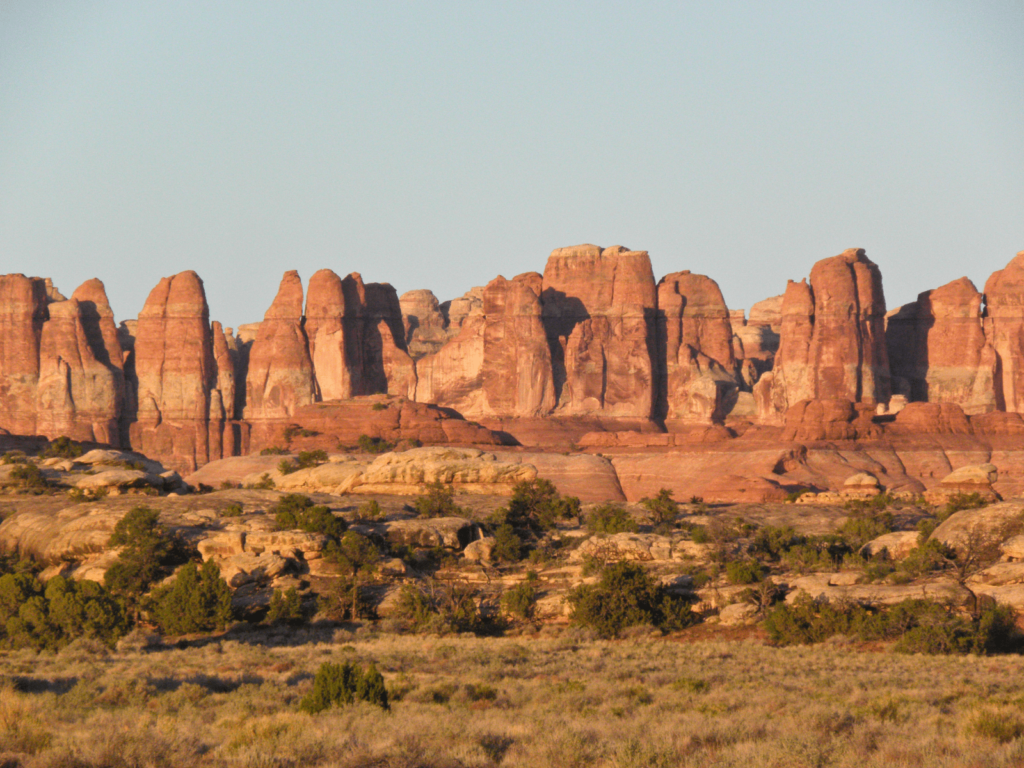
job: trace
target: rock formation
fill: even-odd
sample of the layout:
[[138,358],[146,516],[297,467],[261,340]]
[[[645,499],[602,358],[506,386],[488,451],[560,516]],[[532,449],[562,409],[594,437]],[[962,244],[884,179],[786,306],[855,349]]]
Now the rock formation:
[[997,409],[1016,413],[1024,413],[1024,250],[1003,269],[992,274],[986,283],[985,292],[987,317],[985,323],[986,336],[995,353],[994,397]]
[[415,360],[436,352],[447,342],[450,336],[447,330],[447,322],[441,311],[440,305],[434,294],[429,290],[420,289],[406,292],[399,298],[405,332],[405,342],[410,356]]
[[783,299],[781,340],[772,375],[763,377],[755,394],[763,421],[776,423],[789,407],[800,401],[841,399],[872,404],[888,401],[890,393],[889,369],[884,330],[885,305],[880,270],[860,249],[849,249],[840,255],[817,262],[811,270],[810,284],[790,282]]
[[542,315],[552,359],[558,411],[562,415],[599,414],[604,416],[649,418],[654,402],[654,366],[656,291],[649,255],[642,251],[630,251],[618,245],[603,250],[593,244],[554,250],[548,260],[543,279]]
[[967,414],[985,413],[995,409],[994,379],[996,366],[996,353],[985,337],[981,307],[984,298],[969,279],[963,277],[939,288],[921,293],[916,301],[887,315],[886,336],[894,389],[914,401],[947,402],[960,405]]
[[37,432],[51,438],[66,435],[75,439],[121,445],[120,424],[125,388],[121,348],[117,340],[113,318],[102,283],[94,279],[80,286],[69,300],[53,301],[48,307],[49,319],[43,324],[39,353],[39,382],[36,394]]
[[[220,376],[217,365],[228,366],[231,358],[216,358],[203,282],[195,272],[188,271],[162,279],[150,294],[138,319],[131,358],[129,384],[133,393],[125,413],[131,445],[135,450],[164,459],[171,467],[190,471],[210,460],[235,451],[235,445],[223,446],[222,417],[215,421],[213,428],[216,433],[211,451],[211,402],[220,402],[214,410],[220,417],[225,399],[218,386]],[[233,380],[233,373],[224,371],[224,381]]]
[[660,364],[658,414],[664,418],[709,422],[724,418],[729,398],[734,397],[738,386],[735,375],[736,363],[733,352],[733,333],[729,312],[717,283],[705,276],[684,271],[666,275],[657,285],[657,360]]
[[0,427],[14,434],[35,434],[37,417],[36,389],[39,379],[39,351],[43,325],[48,316],[47,307],[48,300],[46,282],[39,278],[29,278],[19,274],[0,276]]

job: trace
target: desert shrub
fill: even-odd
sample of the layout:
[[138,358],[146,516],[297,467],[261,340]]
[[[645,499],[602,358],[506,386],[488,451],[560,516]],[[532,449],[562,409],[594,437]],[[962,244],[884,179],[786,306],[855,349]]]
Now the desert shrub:
[[371,411],[378,412],[387,410],[388,406],[386,403],[380,402],[375,402],[371,407]]
[[505,522],[497,526],[494,531],[494,547],[492,553],[492,557],[499,562],[512,563],[519,562],[523,558],[526,548],[521,538],[509,523]]
[[346,521],[333,515],[327,506],[314,504],[310,498],[301,494],[287,494],[267,511],[274,515],[276,528],[280,530],[300,530],[313,533],[321,533],[336,541],[347,529]]
[[316,450],[300,451],[297,457],[297,464],[299,469],[314,467],[327,462],[329,457],[324,449],[317,449]]
[[219,513],[221,517],[241,517],[244,511],[243,506],[239,503],[235,502],[229,504],[225,507]]
[[811,493],[811,489],[803,488],[785,495],[784,500],[787,503],[794,503],[802,496]]
[[432,579],[424,586],[404,585],[400,591],[393,617],[411,631],[442,634],[454,632],[488,632],[492,626],[482,615],[477,602],[477,591],[471,587],[454,583],[443,583]]
[[763,579],[766,569],[758,561],[751,559],[746,559],[742,560],[734,560],[726,563],[726,574],[728,579],[731,583],[740,585],[757,583]]
[[310,714],[315,714],[335,706],[340,706],[360,701],[364,701],[380,707],[385,710],[389,709],[388,695],[383,678],[372,661],[368,669],[364,672],[360,665],[350,662],[335,664],[325,662],[319,668],[314,678],[313,690],[299,702],[299,709]]
[[284,455],[290,452],[286,448],[278,446],[270,446],[261,450],[260,455]]
[[772,642],[780,645],[816,643],[835,635],[848,635],[864,640],[897,640],[893,648],[896,652],[935,654],[985,654],[1014,650],[1018,641],[1012,610],[1004,606],[993,606],[973,618],[958,613],[946,605],[923,599],[909,599],[892,606],[868,607],[850,603],[835,603],[803,597],[791,605],[780,604],[766,616],[765,627]]
[[236,488],[236,484],[229,480],[225,480],[220,483],[219,490],[231,490]]
[[128,631],[128,622],[123,604],[96,582],[88,581],[79,582],[59,576],[50,579],[45,586],[34,576],[26,574],[8,574],[0,578],[0,625],[3,629],[5,646],[13,648],[33,648],[39,650],[58,650],[81,636],[111,646]]
[[0,465],[23,464],[27,462],[27,457],[24,452],[17,450],[11,450],[4,453],[2,457],[0,457]]
[[765,525],[758,529],[751,540],[747,549],[752,556],[769,561],[777,562],[787,553],[795,547],[805,543],[806,539],[800,535],[790,526],[777,526]]
[[374,498],[360,505],[357,511],[357,518],[361,520],[379,520],[387,517],[379,504]]
[[361,451],[372,454],[382,454],[393,450],[396,444],[379,437],[373,437],[363,434],[358,439],[358,446]]
[[211,559],[198,568],[194,562],[186,563],[179,571],[173,582],[154,590],[148,605],[148,613],[163,634],[184,634],[222,630],[233,617],[230,588],[221,576],[218,566]]
[[793,604],[781,603],[767,613],[764,626],[771,642],[778,645],[809,644],[821,642],[832,636],[854,634],[867,614],[866,609],[857,604],[815,600],[803,593]]
[[50,486],[45,476],[38,466],[32,463],[16,464],[8,477],[17,482],[19,490],[26,493],[37,495],[45,492]]
[[591,511],[587,517],[586,524],[587,529],[593,533],[605,533],[610,534],[624,532],[634,532],[638,530],[637,524],[632,518],[627,510],[623,506],[612,504],[604,504]]
[[277,466],[277,470],[283,475],[287,475],[295,472],[299,467],[289,459],[282,459]]
[[669,489],[662,488],[654,498],[642,498],[641,503],[651,514],[656,525],[660,527],[670,526],[676,519],[678,515],[678,503],[672,498],[673,494]]
[[[870,506],[862,509],[853,509],[852,513],[837,532],[845,539],[852,549],[856,550],[868,542],[882,535],[893,531],[895,523],[893,515],[887,511],[878,511]],[[847,508],[852,502],[848,502]]]
[[267,473],[263,473],[258,481],[250,486],[251,489],[260,490],[273,490],[276,486],[276,485],[272,477]]
[[353,621],[359,617],[359,591],[361,578],[374,571],[381,558],[380,552],[370,539],[353,531],[347,531],[341,535],[337,542],[330,545],[326,553],[327,558],[336,565],[346,576],[346,582],[341,587],[339,598],[343,598],[347,592],[350,597],[348,603],[351,607],[350,616]]
[[81,445],[66,436],[60,436],[50,442],[46,448],[40,455],[47,458],[54,457],[58,458],[71,459],[77,458],[83,454],[83,449]]
[[159,512],[145,507],[135,507],[117,522],[108,543],[108,547],[123,547],[117,560],[104,574],[104,584],[112,593],[123,598],[131,610],[137,609],[141,597],[157,579],[162,577],[172,563],[181,561],[187,556],[179,542],[169,535],[159,522]]
[[651,625],[666,630],[682,628],[698,621],[686,601],[668,594],[640,565],[629,562],[619,562],[606,567],[602,572],[599,582],[594,585],[582,585],[569,592],[567,599],[571,607],[570,621],[574,624],[592,628],[602,637],[614,637],[624,628],[640,625]]
[[977,491],[970,493],[958,493],[950,496],[939,517],[942,521],[958,511],[980,508],[986,505],[986,502]]
[[273,624],[285,622],[290,623],[300,622],[303,618],[301,598],[295,588],[292,587],[283,592],[279,588],[273,591],[264,623]]
[[528,481],[521,481],[515,485],[507,507],[503,509],[504,520],[518,532],[535,535],[554,528],[558,520],[580,517],[580,504],[577,498],[560,495],[555,487],[549,480],[535,479]]
[[454,491],[451,485],[445,484],[440,481],[435,481],[425,485],[426,493],[417,497],[413,505],[419,516],[425,518],[451,516],[457,516],[463,514],[461,508],[454,503]]
[[500,604],[502,609],[505,613],[518,619],[527,620],[533,617],[537,596],[536,586],[537,578],[536,572],[528,571],[526,580],[505,592],[501,597]]
[[105,486],[92,489],[69,488],[68,493],[68,499],[74,503],[88,503],[102,500],[107,497],[109,492]]
[[971,730],[977,735],[995,740],[1002,744],[1008,743],[1024,736],[1024,723],[1018,718],[1011,715],[989,711],[983,711],[978,713],[970,723]]

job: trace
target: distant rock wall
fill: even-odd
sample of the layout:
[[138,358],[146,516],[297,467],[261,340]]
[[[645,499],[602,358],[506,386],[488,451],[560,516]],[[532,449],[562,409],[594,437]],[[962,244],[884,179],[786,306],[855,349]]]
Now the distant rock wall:
[[[59,436],[135,448],[183,471],[278,440],[299,420],[326,424],[318,405],[368,396],[378,397],[354,423],[361,429],[385,411],[399,420],[378,433],[442,440],[505,440],[451,412],[503,429],[520,421],[543,444],[545,423],[576,425],[566,433],[621,434],[670,432],[727,441],[755,423],[776,429],[785,440],[872,439],[883,433],[885,416],[895,433],[959,433],[967,423],[974,434],[1024,434],[1024,251],[989,278],[982,295],[966,277],[921,294],[916,301],[886,314],[880,269],[858,248],[817,262],[803,282],[789,282],[784,293],[743,310],[729,310],[714,279],[682,270],[655,281],[647,252],[583,245],[553,250],[543,272],[496,279],[444,304],[427,290],[398,294],[386,283],[365,283],[357,272],[342,278],[327,268],[312,275],[305,294],[299,274],[288,271],[262,321],[239,327],[237,334],[210,320],[203,284],[193,271],[165,278],[152,290],[138,319],[116,325],[101,281],[89,280],[66,300],[47,278],[0,275],[0,429],[13,434]],[[393,400],[439,406],[437,412],[390,406]],[[331,432],[350,436],[355,426]]]

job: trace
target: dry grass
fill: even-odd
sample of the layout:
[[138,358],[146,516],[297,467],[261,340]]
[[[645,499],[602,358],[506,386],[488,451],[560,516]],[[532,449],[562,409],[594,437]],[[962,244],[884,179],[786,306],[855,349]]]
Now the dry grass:
[[[305,631],[297,638],[283,633],[226,636],[196,647],[109,654],[81,642],[56,656],[14,651],[0,657],[0,765],[49,766],[404,766],[752,766],[1010,766],[1024,763],[1024,657],[911,657],[860,650],[840,643],[774,650],[755,640],[679,642],[676,638],[605,642],[579,640],[570,634],[496,639],[379,635]],[[312,716],[296,711],[318,665],[327,660],[377,661],[393,696],[392,712],[360,704]]]

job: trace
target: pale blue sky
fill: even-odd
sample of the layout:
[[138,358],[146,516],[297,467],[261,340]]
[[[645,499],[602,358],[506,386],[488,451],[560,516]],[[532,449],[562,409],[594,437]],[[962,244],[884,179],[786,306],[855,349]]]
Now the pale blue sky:
[[230,325],[262,319],[284,270],[297,268],[305,281],[322,266],[394,284],[398,291],[430,287],[443,301],[500,275],[542,269],[552,248],[586,242],[649,250],[657,277],[684,268],[716,278],[730,307],[745,308],[807,274],[815,261],[858,245],[881,266],[890,308],[966,273],[980,287],[1024,246],[1024,0],[935,2],[467,3],[62,2],[0,0],[0,271],[51,276],[65,293],[94,275],[105,281],[118,320],[134,317],[159,278],[191,267],[204,277],[213,317]]

